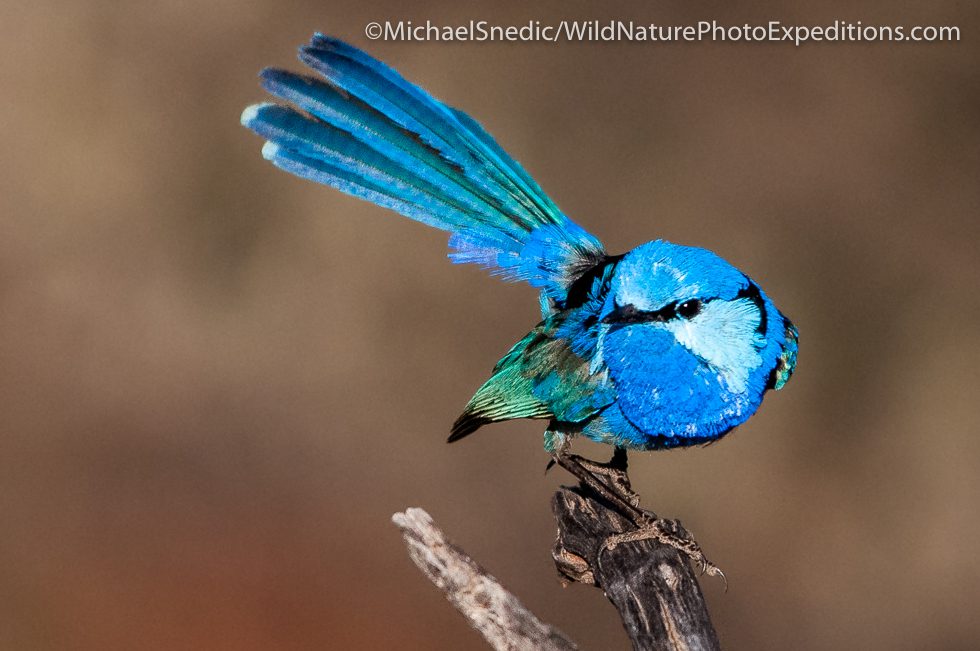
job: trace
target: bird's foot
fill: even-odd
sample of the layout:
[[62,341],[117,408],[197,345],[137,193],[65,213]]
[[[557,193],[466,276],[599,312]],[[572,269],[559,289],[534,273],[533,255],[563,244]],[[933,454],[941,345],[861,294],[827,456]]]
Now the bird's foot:
[[699,545],[690,533],[682,527],[679,521],[659,518],[649,518],[634,530],[610,536],[604,543],[604,550],[611,551],[621,544],[645,540],[654,540],[661,544],[674,548],[689,558],[698,567],[702,574],[721,577],[727,583],[724,573],[705,556]]
[[625,450],[621,456],[618,448],[617,453],[613,456],[612,460],[606,463],[597,462],[577,455],[568,455],[575,461],[592,474],[605,479],[608,487],[629,504],[638,508],[640,503],[640,495],[632,489],[625,460]]
[[628,465],[626,449],[617,447],[612,459],[607,463],[601,463],[576,455],[568,453],[566,444],[554,452],[552,462],[561,466],[578,478],[583,485],[588,487],[605,500],[619,513],[638,525],[646,519],[645,512],[639,508],[640,496],[632,489],[627,473]]

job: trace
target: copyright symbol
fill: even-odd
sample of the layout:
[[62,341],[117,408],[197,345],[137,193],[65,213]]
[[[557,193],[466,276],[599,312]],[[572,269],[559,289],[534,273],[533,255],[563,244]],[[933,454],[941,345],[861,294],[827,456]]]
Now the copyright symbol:
[[382,37],[383,32],[383,28],[381,24],[377,22],[370,22],[365,26],[364,31],[367,38],[371,40],[376,40]]

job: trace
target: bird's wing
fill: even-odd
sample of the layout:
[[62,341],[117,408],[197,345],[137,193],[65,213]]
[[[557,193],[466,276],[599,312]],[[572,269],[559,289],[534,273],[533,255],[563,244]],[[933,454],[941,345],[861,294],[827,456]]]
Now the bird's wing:
[[597,413],[616,399],[615,389],[604,365],[593,364],[585,350],[562,334],[580,328],[579,323],[569,329],[569,320],[581,318],[580,314],[558,313],[546,319],[513,347],[497,364],[490,379],[476,392],[453,427],[449,440],[455,441],[475,431],[483,425],[503,420],[523,418],[545,418],[574,423],[580,422]]
[[266,69],[260,75],[264,89],[290,105],[258,104],[245,109],[241,123],[268,140],[262,154],[277,167],[396,211],[419,222],[450,232],[451,259],[457,263],[476,263],[509,280],[523,280],[541,290],[543,306],[561,304],[575,279],[605,256],[601,243],[562,213],[518,163],[509,156],[473,118],[438,101],[380,61],[339,40],[316,33],[309,44],[300,48],[299,59],[320,76],[308,76],[277,69]]

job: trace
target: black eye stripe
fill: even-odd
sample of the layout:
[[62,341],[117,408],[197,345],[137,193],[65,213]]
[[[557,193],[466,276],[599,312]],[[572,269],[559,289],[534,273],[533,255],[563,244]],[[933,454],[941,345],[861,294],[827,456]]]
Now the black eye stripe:
[[614,310],[602,320],[603,323],[617,325],[625,325],[641,323],[658,322],[664,322],[673,319],[676,315],[675,311],[676,303],[671,303],[659,310],[653,311],[646,311],[640,310],[631,304],[624,305],[614,304]]
[[621,325],[656,322],[665,322],[680,318],[691,318],[700,312],[703,302],[697,299],[691,299],[680,304],[676,301],[668,304],[658,310],[652,311],[646,311],[640,310],[631,304],[623,305],[616,304],[612,313],[603,319],[603,323]]
[[[622,326],[632,324],[655,322],[664,322],[678,318],[691,319],[701,312],[703,306],[715,300],[720,300],[716,297],[702,299],[691,299],[681,302],[672,302],[655,311],[644,311],[631,304],[623,305],[615,304],[613,311],[603,319],[602,323]],[[753,282],[748,280],[748,285],[740,290],[732,300],[750,300],[756,307],[759,313],[759,322],[756,327],[756,332],[765,337],[768,330],[768,318],[760,288]]]

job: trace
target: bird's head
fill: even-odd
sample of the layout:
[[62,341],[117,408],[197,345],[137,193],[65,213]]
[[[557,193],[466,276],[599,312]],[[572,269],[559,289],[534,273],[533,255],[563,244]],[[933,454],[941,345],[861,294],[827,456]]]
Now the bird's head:
[[[658,240],[640,246],[624,256],[616,268],[601,316],[606,338],[629,348],[629,355],[662,354],[653,348],[670,346],[672,354],[690,356],[690,366],[700,377],[710,370],[732,394],[761,394],[768,388],[780,389],[791,376],[796,362],[797,336],[795,327],[773,304],[754,281],[717,255],[703,249],[678,245]],[[606,347],[605,355],[615,354]],[[619,363],[633,363],[623,358]]]

